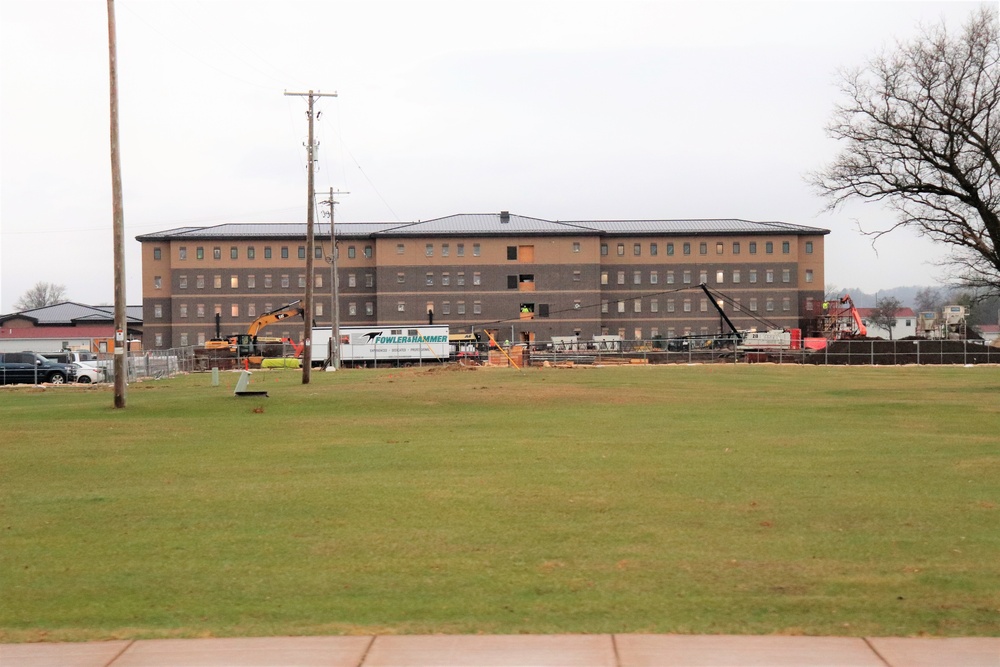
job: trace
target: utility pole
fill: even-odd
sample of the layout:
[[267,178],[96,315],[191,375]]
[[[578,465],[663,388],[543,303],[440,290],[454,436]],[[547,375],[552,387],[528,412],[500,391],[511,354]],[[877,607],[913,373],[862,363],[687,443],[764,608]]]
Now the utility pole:
[[323,93],[311,90],[306,93],[297,93],[285,91],[284,95],[307,96],[308,104],[307,116],[308,122],[307,164],[308,170],[307,195],[306,288],[303,300],[304,318],[304,336],[302,385],[310,383],[312,354],[311,350],[313,307],[312,303],[314,280],[314,171],[315,154],[318,146],[314,141],[314,98],[319,97],[336,97],[337,93]]
[[126,407],[127,365],[127,319],[125,279],[124,226],[123,199],[119,142],[117,59],[114,0],[107,0],[108,15],[110,90],[110,139],[113,205],[113,227],[114,313],[115,332],[114,349],[114,406],[117,410]]
[[351,194],[344,191],[334,191],[332,186],[329,191],[329,199],[321,203],[329,205],[330,231],[330,255],[328,259],[331,267],[330,283],[331,287],[331,328],[330,347],[328,359],[328,367],[336,371],[340,369],[340,344],[339,329],[340,323],[339,300],[339,276],[337,268],[338,255],[334,222],[335,218],[335,205],[340,202],[335,201],[335,195]]

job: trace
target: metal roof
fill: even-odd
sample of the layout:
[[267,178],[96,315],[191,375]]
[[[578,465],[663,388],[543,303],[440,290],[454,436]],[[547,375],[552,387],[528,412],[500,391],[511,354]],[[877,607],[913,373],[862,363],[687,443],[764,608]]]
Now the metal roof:
[[[828,234],[830,230],[776,221],[758,222],[736,219],[630,220],[552,221],[513,214],[489,213],[485,214],[461,214],[408,223],[336,223],[337,237],[359,238],[456,235],[574,235],[585,234],[626,235],[750,234]],[[299,240],[305,238],[307,230],[305,223],[229,223],[208,227],[183,227],[136,237],[138,241],[167,240],[205,240],[283,238]],[[315,225],[314,233],[318,239],[329,237],[329,223]]]
[[[53,305],[7,314],[0,318],[0,322],[17,317],[23,317],[33,320],[39,325],[63,325],[78,322],[113,322],[114,316],[114,306],[89,306],[73,302],[62,302]],[[126,311],[127,320],[132,323],[142,323],[142,306],[127,306]]]

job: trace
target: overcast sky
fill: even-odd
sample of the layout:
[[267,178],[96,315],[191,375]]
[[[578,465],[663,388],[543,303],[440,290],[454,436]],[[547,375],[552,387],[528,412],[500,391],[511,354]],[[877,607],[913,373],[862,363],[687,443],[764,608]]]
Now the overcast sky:
[[[860,205],[830,214],[805,180],[807,172],[821,168],[839,149],[823,130],[839,97],[835,73],[917,33],[919,25],[944,21],[958,28],[980,2],[844,2],[496,1],[116,0],[128,303],[141,304],[139,235],[185,225],[306,221],[306,100],[282,93],[314,90],[339,94],[319,101],[317,189],[344,189],[336,219],[345,222],[425,220],[458,213],[509,212],[552,220],[724,218],[787,222],[827,228],[826,284],[867,290],[939,283],[938,248],[910,234],[897,233],[875,246],[856,230],[890,222],[892,215],[878,205]],[[104,0],[0,0],[0,313],[12,312],[14,301],[38,280],[64,284],[71,300],[97,305],[113,301],[107,10]]]

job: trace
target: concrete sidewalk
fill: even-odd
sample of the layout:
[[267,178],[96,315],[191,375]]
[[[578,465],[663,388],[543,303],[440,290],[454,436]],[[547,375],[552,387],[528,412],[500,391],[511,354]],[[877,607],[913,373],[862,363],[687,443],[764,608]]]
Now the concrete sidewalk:
[[1000,638],[879,638],[764,636],[652,635],[448,635],[181,639],[38,644],[0,644],[0,667],[452,667],[732,667],[736,666],[805,667],[1000,667]]

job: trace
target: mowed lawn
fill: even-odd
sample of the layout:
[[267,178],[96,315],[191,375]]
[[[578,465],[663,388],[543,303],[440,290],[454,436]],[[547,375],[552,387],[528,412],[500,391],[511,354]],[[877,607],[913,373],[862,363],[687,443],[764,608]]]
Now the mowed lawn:
[[126,410],[113,410],[110,388],[0,389],[0,641],[371,633],[771,633],[833,635],[1000,635],[1000,370],[996,367],[845,368],[726,365],[511,370],[438,368],[315,373],[305,386],[298,371],[257,371],[250,388],[269,390],[270,398],[234,398],[235,374],[223,373],[220,387],[206,374],[132,384]]

